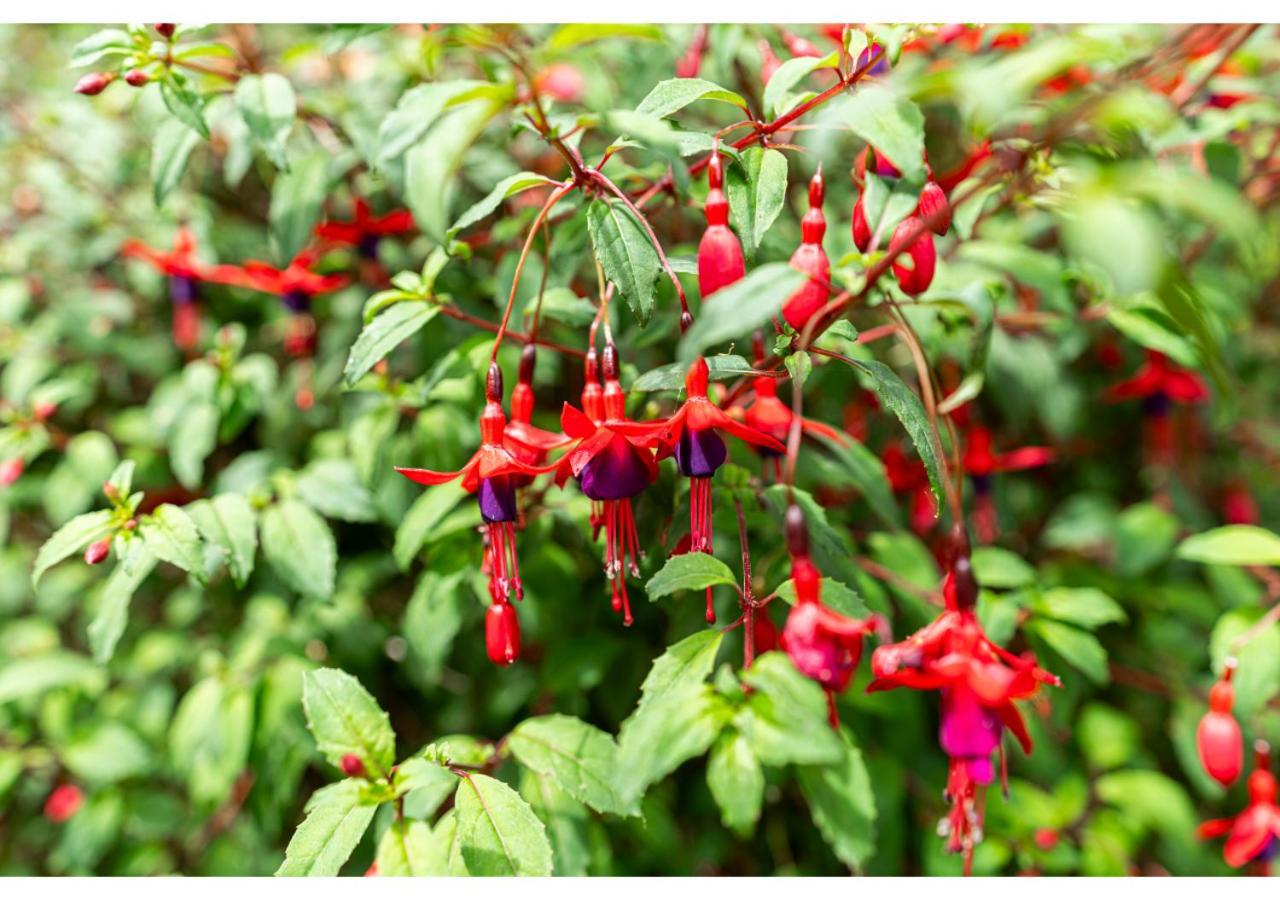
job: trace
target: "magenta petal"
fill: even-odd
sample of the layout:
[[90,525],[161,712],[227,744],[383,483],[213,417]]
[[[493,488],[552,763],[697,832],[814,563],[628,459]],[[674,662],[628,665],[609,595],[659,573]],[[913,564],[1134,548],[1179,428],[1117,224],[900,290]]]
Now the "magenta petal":
[[975,693],[965,688],[954,688],[942,691],[942,717],[940,733],[940,742],[943,749],[949,756],[973,761],[988,758],[999,745],[1003,724],[994,711],[983,706]]

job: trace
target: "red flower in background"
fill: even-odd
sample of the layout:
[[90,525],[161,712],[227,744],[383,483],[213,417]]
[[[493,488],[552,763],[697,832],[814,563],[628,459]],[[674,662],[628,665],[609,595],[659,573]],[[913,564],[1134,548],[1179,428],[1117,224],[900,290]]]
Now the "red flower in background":
[[790,259],[790,266],[809,275],[809,279],[784,302],[782,309],[783,318],[797,331],[801,331],[812,316],[819,312],[830,301],[830,262],[822,243],[825,235],[826,223],[822,208],[825,189],[820,166],[809,185],[809,209],[801,220],[801,243]]
[[992,489],[992,476],[997,473],[1023,470],[1045,466],[1054,461],[1054,448],[1043,446],[1029,446],[1002,453],[995,452],[992,431],[980,425],[972,425],[966,430],[962,465],[973,486],[975,495],[974,524],[980,540],[990,544],[999,534],[999,527]]
[[1145,437],[1144,444],[1153,455],[1151,462],[1167,465],[1173,461],[1175,446],[1173,429],[1169,414],[1172,406],[1202,403],[1209,398],[1209,391],[1203,379],[1197,374],[1176,366],[1164,354],[1148,349],[1145,363],[1134,376],[1111,386],[1104,394],[1109,401],[1118,402],[1137,399],[1142,402]]
[[62,784],[50,792],[45,802],[43,812],[45,819],[53,823],[59,824],[67,821],[73,817],[83,805],[84,799],[83,791],[77,786],[73,784]]
[[1004,729],[1011,730],[1026,754],[1031,752],[1031,739],[1014,701],[1031,697],[1041,684],[1060,685],[1059,679],[1037,666],[1033,655],[1015,656],[986,637],[975,611],[978,589],[969,558],[967,540],[959,530],[953,536],[953,560],[943,588],[947,608],[938,618],[902,642],[880,647],[873,653],[870,692],[902,687],[918,690],[939,690],[942,700],[940,744],[951,760],[946,795],[953,808],[939,829],[948,839],[951,852],[964,851],[968,871],[974,846],[981,838],[983,802],[978,793],[994,780],[991,754],[1000,748]]
[[1280,808],[1277,804],[1277,780],[1269,770],[1269,745],[1261,740],[1255,743],[1255,768],[1248,780],[1249,803],[1243,811],[1234,817],[1206,821],[1197,829],[1200,839],[1210,839],[1227,835],[1223,857],[1228,865],[1238,867],[1253,863],[1257,875],[1269,875],[1272,861],[1280,851]]
[[606,535],[605,572],[611,583],[613,609],[623,614],[624,625],[631,625],[633,620],[625,581],[627,573],[638,578],[641,554],[631,500],[656,480],[657,468],[653,449],[659,440],[653,435],[620,434],[616,426],[631,423],[625,413],[625,393],[620,385],[617,349],[612,342],[607,342],[604,351],[604,387],[602,401],[602,418],[598,421],[566,403],[562,415],[562,427],[566,434],[579,442],[561,460],[557,469],[557,483],[562,484],[571,476],[578,478],[583,493],[599,505]]
[[146,261],[154,268],[168,276],[170,299],[173,306],[172,330],[175,346],[188,351],[196,345],[199,335],[199,281],[211,280],[212,267],[207,266],[195,256],[196,238],[188,228],[179,228],[175,235],[173,248],[167,251],[156,249],[136,239],[127,240],[121,248],[122,255]]
[[909,519],[912,529],[922,537],[933,528],[937,518],[937,507],[924,463],[917,458],[908,458],[900,443],[894,441],[886,445],[881,456],[891,488],[896,493],[908,494],[910,503]]
[[1197,727],[1197,750],[1202,764],[1208,774],[1224,786],[1230,786],[1239,776],[1243,766],[1243,739],[1240,727],[1232,713],[1234,702],[1234,689],[1230,683],[1236,666],[1235,658],[1228,658],[1225,662],[1222,676],[1211,689],[1209,699],[1209,710],[1202,718]]
[[348,220],[328,219],[315,228],[316,236],[330,243],[355,247],[363,258],[377,260],[379,242],[383,237],[412,232],[416,227],[411,213],[406,209],[395,209],[382,216],[374,216],[366,200],[358,197],[354,200],[352,218]]

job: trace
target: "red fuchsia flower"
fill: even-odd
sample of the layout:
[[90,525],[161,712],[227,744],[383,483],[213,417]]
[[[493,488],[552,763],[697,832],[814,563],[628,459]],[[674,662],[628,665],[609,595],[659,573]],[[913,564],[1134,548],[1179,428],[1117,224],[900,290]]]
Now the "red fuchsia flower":
[[783,303],[782,312],[784,319],[797,331],[802,330],[807,321],[830,301],[830,263],[822,244],[826,228],[822,205],[824,197],[824,183],[820,165],[809,185],[809,209],[801,220],[801,243],[790,259],[790,266],[809,275],[810,279]]
[[933,235],[926,229],[907,244],[910,236],[922,226],[922,220],[916,216],[910,216],[898,224],[890,241],[889,254],[895,257],[892,270],[902,290],[909,295],[916,296],[927,291],[933,280],[937,258]]
[[[593,324],[590,336],[590,344],[584,362],[584,385],[581,395],[582,412],[596,425],[601,425],[604,420],[603,388],[599,377],[599,360],[595,345],[595,324]],[[602,501],[591,500],[590,520],[593,540],[597,540],[605,522],[604,511]]]
[[1060,685],[1059,679],[1037,666],[1033,655],[1014,656],[987,638],[974,610],[979,589],[969,559],[967,538],[959,530],[953,537],[953,560],[944,585],[946,609],[938,618],[902,642],[880,647],[873,653],[871,692],[901,687],[941,691],[940,744],[951,760],[946,795],[953,809],[939,827],[952,852],[964,851],[968,872],[974,846],[981,838],[983,801],[979,795],[994,779],[991,754],[1000,748],[1003,731],[1008,727],[1027,754],[1031,752],[1031,739],[1014,701],[1031,697],[1041,684]]
[[931,231],[940,236],[945,235],[949,230],[952,218],[951,211],[946,193],[935,181],[929,180],[925,185],[921,193],[916,212],[918,216],[927,223]]
[[908,458],[901,445],[897,441],[886,444],[881,456],[891,488],[896,493],[909,495],[910,504],[909,520],[912,528],[919,536],[924,536],[933,528],[937,518],[937,508],[924,463],[917,458]]
[[557,101],[565,103],[576,103],[581,100],[585,84],[585,80],[580,70],[571,64],[560,62],[551,64],[536,75],[535,81],[538,91],[549,96]]
[[84,799],[83,791],[77,786],[73,784],[62,784],[55,788],[48,796],[44,804],[43,813],[46,820],[56,824],[64,823],[73,817],[83,805]]
[[1208,388],[1199,375],[1176,366],[1162,353],[1148,349],[1145,364],[1134,376],[1111,386],[1104,396],[1112,402],[1136,399],[1141,400],[1145,435],[1144,445],[1153,453],[1153,462],[1168,464],[1174,456],[1175,442],[1170,413],[1171,405],[1186,405],[1204,402],[1209,398]]
[[515,523],[518,517],[516,492],[518,476],[532,476],[552,471],[556,466],[536,466],[523,462],[506,446],[505,433],[507,422],[502,407],[503,388],[501,371],[495,362],[490,365],[486,381],[486,404],[480,420],[481,446],[462,469],[454,472],[440,472],[424,469],[396,467],[396,471],[413,481],[425,485],[439,485],[460,477],[463,490],[476,494],[487,534],[487,557],[491,593],[496,603],[504,602],[513,592],[518,600],[523,594],[515,546]]
[[[532,382],[536,364],[536,345],[529,343],[523,348],[518,373],[518,380],[511,397],[511,418],[505,429],[504,442],[507,449],[520,461],[535,466],[540,466],[545,463],[550,451],[571,444],[571,439],[561,434],[552,433],[531,424],[535,401]],[[517,487],[525,487],[533,481],[532,476],[516,476]]]
[[937,37],[938,41],[943,44],[957,43],[965,49],[971,52],[977,50],[981,43],[983,26],[960,23],[946,24],[938,30]]
[[[700,357],[689,369],[685,381],[686,401],[669,419],[648,423],[614,423],[609,426],[623,434],[645,437],[658,436],[674,456],[680,473],[690,479],[690,506],[691,512],[690,551],[711,553],[712,549],[711,477],[727,459],[727,448],[721,432],[725,432],[754,446],[762,446],[784,454],[786,449],[775,439],[733,419],[708,398],[709,368],[705,359]],[[715,622],[715,617],[708,589],[707,622]]]
[[653,454],[659,438],[651,434],[623,434],[617,426],[637,424],[627,418],[625,410],[626,395],[620,384],[617,349],[611,341],[605,344],[604,359],[603,419],[597,420],[566,403],[562,413],[562,429],[578,444],[560,460],[556,482],[563,485],[570,475],[578,479],[583,493],[600,506],[605,533],[605,573],[611,584],[613,610],[622,613],[624,626],[633,622],[625,576],[639,577],[640,548],[631,500],[656,480],[658,468]]
[[188,228],[178,228],[172,250],[166,251],[153,248],[137,240],[130,239],[120,248],[123,255],[144,260],[154,268],[168,276],[170,297],[173,308],[172,331],[175,345],[184,351],[193,348],[199,337],[199,282],[211,279],[212,268],[202,263],[195,255],[196,241],[194,234]]
[[693,78],[698,76],[703,55],[708,45],[709,29],[707,25],[703,24],[697,26],[692,39],[684,54],[678,59],[675,68],[675,75],[679,78]]
[[1230,786],[1240,775],[1243,765],[1243,738],[1239,724],[1232,714],[1234,703],[1234,689],[1230,682],[1237,664],[1235,658],[1227,658],[1222,675],[1210,691],[1208,711],[1200,721],[1197,730],[1197,748],[1200,759],[1207,773],[1224,786]]
[[766,85],[780,66],[782,62],[776,54],[768,41],[762,38],[758,41],[757,45],[762,61],[760,73],[762,84]]
[[1045,466],[1054,461],[1054,448],[1042,446],[1029,446],[1003,453],[995,453],[992,432],[981,425],[971,425],[966,432],[962,465],[973,486],[975,498],[975,527],[981,541],[988,543],[996,539],[999,529],[992,488],[992,475],[1001,472],[1018,471]]
[[366,200],[358,197],[354,200],[353,217],[349,220],[327,220],[316,227],[315,234],[320,238],[333,244],[355,247],[362,257],[371,260],[378,259],[378,245],[383,237],[413,232],[416,226],[411,213],[406,209],[396,209],[382,216],[374,216]]
[[1242,484],[1237,483],[1229,486],[1225,491],[1222,502],[1223,519],[1229,524],[1257,525],[1260,521],[1260,517],[1257,504],[1247,487]]
[[782,27],[780,31],[784,43],[793,57],[806,57],[819,58],[824,55],[812,42]]
[[713,147],[708,168],[708,180],[709,190],[705,206],[707,227],[700,241],[697,256],[699,289],[704,302],[717,291],[741,279],[745,273],[745,263],[740,242],[728,225],[729,204],[723,190],[723,170],[718,147]]
[[1255,768],[1248,780],[1249,803],[1243,811],[1234,817],[1206,821],[1197,829],[1200,839],[1210,839],[1227,835],[1223,857],[1229,866],[1240,867],[1252,863],[1256,875],[1269,875],[1272,861],[1280,851],[1280,808],[1277,804],[1277,780],[1269,770],[1269,744],[1260,740],[1255,743]]
[[790,505],[786,517],[786,531],[796,597],[796,602],[789,614],[781,636],[781,646],[798,670],[822,686],[829,698],[833,727],[838,727],[833,696],[847,688],[861,659],[863,637],[874,632],[884,632],[886,624],[880,616],[874,615],[862,620],[846,617],[825,606],[821,600],[821,575],[809,556],[807,531],[803,515],[798,506]]

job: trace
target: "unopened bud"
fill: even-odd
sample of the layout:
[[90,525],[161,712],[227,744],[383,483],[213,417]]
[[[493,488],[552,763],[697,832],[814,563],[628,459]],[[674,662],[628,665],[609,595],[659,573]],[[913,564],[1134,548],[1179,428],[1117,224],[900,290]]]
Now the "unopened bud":
[[25,469],[25,461],[20,457],[15,457],[0,463],[0,486],[8,486],[14,483],[23,473]]
[[33,415],[39,421],[44,421],[53,415],[57,409],[57,404],[51,401],[45,400],[33,403]]
[[788,552],[792,557],[804,557],[808,555],[808,532],[803,512],[797,504],[790,504],[787,509],[785,517],[785,530]]
[[116,78],[116,74],[112,72],[95,72],[83,76],[74,87],[74,91],[83,95],[92,96],[99,94]]
[[172,23],[162,23],[153,25],[156,32],[166,39],[171,39],[175,33],[176,25]]
[[524,384],[530,384],[532,383],[536,362],[537,353],[535,344],[531,342],[526,344],[522,350],[521,355],[518,372],[518,381]]
[[360,757],[354,754],[348,753],[341,758],[341,763],[340,767],[343,773],[349,777],[362,777],[365,773],[365,767]]
[[150,79],[147,73],[139,69],[130,69],[124,76],[125,82],[131,86],[136,88],[145,86]]
[[515,608],[508,602],[495,602],[489,606],[486,615],[486,649],[489,659],[494,663],[501,666],[510,665],[519,658],[521,644],[519,622]]
[[86,549],[84,553],[84,561],[90,565],[97,565],[103,562],[107,558],[110,548],[110,538],[104,538],[90,544]]
[[951,226],[951,211],[946,194],[936,182],[930,181],[925,184],[921,194],[918,206],[918,214],[936,235],[945,235]]
[[496,361],[491,363],[486,376],[486,400],[490,402],[501,402],[504,392],[502,372]]

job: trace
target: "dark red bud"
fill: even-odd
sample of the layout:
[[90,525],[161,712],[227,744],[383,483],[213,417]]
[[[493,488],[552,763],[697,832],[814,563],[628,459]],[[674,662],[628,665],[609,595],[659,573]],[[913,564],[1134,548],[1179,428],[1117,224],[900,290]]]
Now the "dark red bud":
[[172,23],[154,24],[155,31],[166,39],[171,39],[175,33],[176,25]]
[[680,325],[681,334],[685,332],[693,325],[693,318],[691,313],[687,309],[681,312]]
[[90,565],[98,565],[106,559],[109,553],[110,547],[110,538],[104,538],[90,544],[86,549],[84,553],[84,561]]
[[531,384],[533,379],[537,356],[536,345],[531,342],[526,344],[522,350],[519,366],[518,375],[519,382],[526,384]]
[[150,80],[146,72],[139,69],[131,69],[124,75],[124,79],[131,87],[144,87]]
[[936,266],[936,250],[932,236],[927,230],[915,238],[904,252],[912,264],[909,268],[900,256],[902,246],[909,236],[919,230],[921,223],[919,218],[912,216],[904,220],[896,228],[890,243],[890,252],[896,256],[892,268],[902,290],[913,297],[924,293],[932,283]]
[[863,197],[860,193],[858,199],[854,206],[852,214],[852,235],[854,243],[860,252],[866,252],[870,246],[872,235],[866,217]]
[[620,368],[618,351],[616,346],[612,341],[608,341],[605,345],[602,358],[602,370],[603,378],[607,381],[618,380],[620,376]]
[[362,777],[365,773],[365,767],[360,757],[354,754],[349,753],[344,755],[341,759],[340,767],[343,773],[349,777]]
[[502,372],[496,361],[491,363],[487,373],[486,382],[486,399],[490,402],[501,402],[504,392]]
[[787,507],[785,518],[785,533],[788,552],[793,557],[806,557],[808,553],[808,532],[803,512],[797,504],[792,504]]
[[88,96],[93,96],[100,93],[116,78],[116,74],[112,72],[95,72],[84,75],[73,88],[75,92]]
[[490,604],[486,614],[486,648],[489,659],[494,663],[501,666],[510,665],[518,659],[520,651],[520,630],[516,610],[510,603],[501,602]]
[[951,226],[951,210],[945,192],[934,181],[930,181],[925,184],[921,194],[917,210],[918,215],[927,223],[932,231],[938,235],[945,235]]

